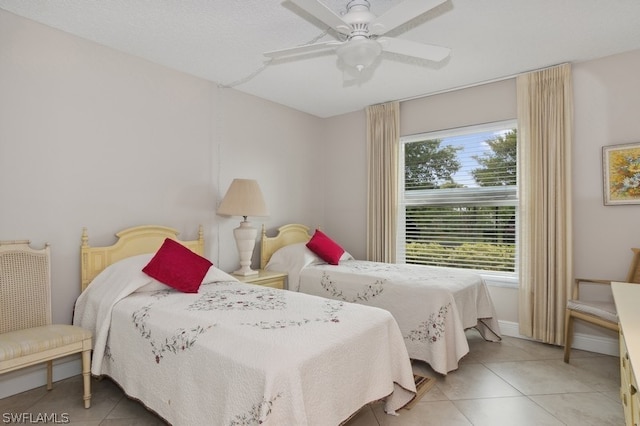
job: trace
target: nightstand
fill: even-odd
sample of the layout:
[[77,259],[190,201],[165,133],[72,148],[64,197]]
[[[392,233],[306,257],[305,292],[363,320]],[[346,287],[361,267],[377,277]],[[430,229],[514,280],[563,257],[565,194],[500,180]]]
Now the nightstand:
[[287,273],[281,272],[271,271],[267,271],[260,269],[257,274],[247,276],[243,276],[233,275],[237,279],[242,282],[269,287],[280,289],[285,289],[286,287],[285,282],[287,278]]

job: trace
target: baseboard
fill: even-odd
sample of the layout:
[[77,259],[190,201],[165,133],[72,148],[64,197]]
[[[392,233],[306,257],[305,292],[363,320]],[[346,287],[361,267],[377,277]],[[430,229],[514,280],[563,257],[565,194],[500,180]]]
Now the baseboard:
[[[581,333],[574,333],[572,348],[602,354],[614,356],[619,356],[619,344],[618,339],[606,337],[607,336],[597,336]],[[525,336],[524,336],[519,333],[519,326],[517,322],[499,321],[502,334],[506,336],[514,337],[529,340],[533,340]]]
[[[30,367],[0,375],[0,399],[30,390],[41,386],[46,385],[46,364],[41,364],[36,366]],[[54,382],[78,375],[82,373],[82,366],[80,357],[69,357],[58,361],[54,361],[53,372],[53,380]]]

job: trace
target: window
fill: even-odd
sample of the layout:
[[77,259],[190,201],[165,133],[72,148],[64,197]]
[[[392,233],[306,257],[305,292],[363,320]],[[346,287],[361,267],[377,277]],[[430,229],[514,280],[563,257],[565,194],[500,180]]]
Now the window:
[[398,230],[398,262],[470,269],[514,278],[516,274],[517,208],[518,202],[517,179],[517,124],[514,120],[402,137],[399,173],[400,194]]

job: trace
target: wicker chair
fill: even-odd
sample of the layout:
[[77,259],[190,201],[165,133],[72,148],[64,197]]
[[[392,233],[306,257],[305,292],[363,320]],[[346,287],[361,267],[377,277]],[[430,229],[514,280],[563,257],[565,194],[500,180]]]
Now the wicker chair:
[[27,240],[21,241],[0,241],[0,374],[45,362],[47,363],[47,389],[52,390],[52,380],[53,360],[62,357],[82,352],[82,368],[84,391],[83,397],[85,409],[90,407],[90,355],[92,347],[92,335],[90,331],[72,325],[52,324],[51,309],[50,274],[50,250],[47,244],[44,249],[37,250],[30,247]]
[[[573,325],[574,319],[579,319],[614,331],[619,332],[618,318],[616,308],[614,302],[600,302],[581,300],[579,297],[580,284],[585,283],[604,285],[610,286],[612,281],[608,280],[588,279],[576,278],[573,286],[571,299],[567,303],[565,322],[565,335],[564,362],[568,363],[570,358],[570,354],[573,335]],[[626,278],[626,282],[633,283],[640,283],[640,249],[636,248],[631,248],[634,253],[632,262]]]

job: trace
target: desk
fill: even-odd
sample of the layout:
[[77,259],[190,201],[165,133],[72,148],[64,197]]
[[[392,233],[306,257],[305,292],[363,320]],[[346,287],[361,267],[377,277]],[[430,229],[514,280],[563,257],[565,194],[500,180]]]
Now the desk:
[[612,289],[620,325],[620,356],[621,382],[620,395],[624,409],[626,425],[640,425],[640,399],[636,376],[634,369],[640,370],[640,284],[613,282]]

